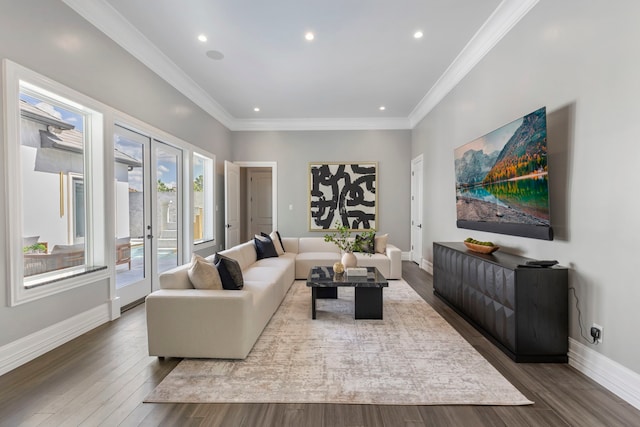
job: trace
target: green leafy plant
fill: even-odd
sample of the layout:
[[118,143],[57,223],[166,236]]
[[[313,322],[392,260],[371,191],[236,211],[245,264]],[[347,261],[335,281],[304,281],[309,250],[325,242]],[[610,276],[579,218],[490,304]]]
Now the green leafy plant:
[[196,192],[202,192],[204,188],[204,178],[202,174],[200,175],[194,179],[193,184],[193,190]]
[[157,181],[157,191],[160,192],[175,192],[176,190],[176,188],[174,187],[170,187],[165,183],[159,179]]
[[345,252],[363,252],[365,242],[369,241],[373,242],[376,230],[374,229],[370,229],[363,232],[359,235],[360,239],[351,236],[351,231],[348,226],[344,225],[336,224],[336,232],[325,234],[324,239],[325,242],[332,242],[340,249]]
[[28,246],[23,247],[23,252],[26,253],[41,253],[46,252],[47,248],[46,247],[43,243],[35,243],[35,244]]

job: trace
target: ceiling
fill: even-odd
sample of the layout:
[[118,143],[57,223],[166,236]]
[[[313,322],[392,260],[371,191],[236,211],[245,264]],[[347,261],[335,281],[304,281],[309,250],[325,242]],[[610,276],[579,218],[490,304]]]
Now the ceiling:
[[[62,0],[68,5],[211,115],[232,130],[299,129],[409,129],[422,119],[539,0],[324,0],[312,2],[300,0],[153,0]],[[305,34],[311,31],[316,37],[311,41],[305,40]],[[424,36],[418,39],[413,36],[420,29]],[[197,39],[201,34],[207,37],[205,43]]]

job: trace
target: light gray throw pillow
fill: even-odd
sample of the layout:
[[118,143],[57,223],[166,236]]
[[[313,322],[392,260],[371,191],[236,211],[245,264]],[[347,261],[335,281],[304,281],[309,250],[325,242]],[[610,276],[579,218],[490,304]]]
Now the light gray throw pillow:
[[376,235],[374,241],[375,252],[378,253],[384,254],[386,253],[386,249],[388,238],[388,232],[387,234],[381,235]]
[[207,261],[203,257],[193,254],[191,265],[188,271],[188,276],[195,289],[223,289],[221,278],[215,265]]

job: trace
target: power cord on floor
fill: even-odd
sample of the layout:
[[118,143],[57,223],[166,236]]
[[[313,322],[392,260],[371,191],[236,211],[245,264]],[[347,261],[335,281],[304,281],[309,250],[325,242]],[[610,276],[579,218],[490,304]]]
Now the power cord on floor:
[[574,287],[569,287],[569,290],[573,291],[573,294],[576,300],[576,307],[578,314],[578,321],[580,332],[580,334],[583,339],[591,344],[598,344],[598,342],[588,338],[585,336],[582,325],[582,319],[581,311],[579,307],[579,299],[577,295],[576,290]]

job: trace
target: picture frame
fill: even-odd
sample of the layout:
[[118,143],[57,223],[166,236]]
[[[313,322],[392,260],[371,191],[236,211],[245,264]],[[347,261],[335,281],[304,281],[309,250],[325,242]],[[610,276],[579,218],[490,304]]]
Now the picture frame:
[[347,226],[350,230],[355,231],[375,229],[378,221],[377,200],[378,162],[310,162],[308,174],[308,209],[309,231],[336,231],[338,226]]

